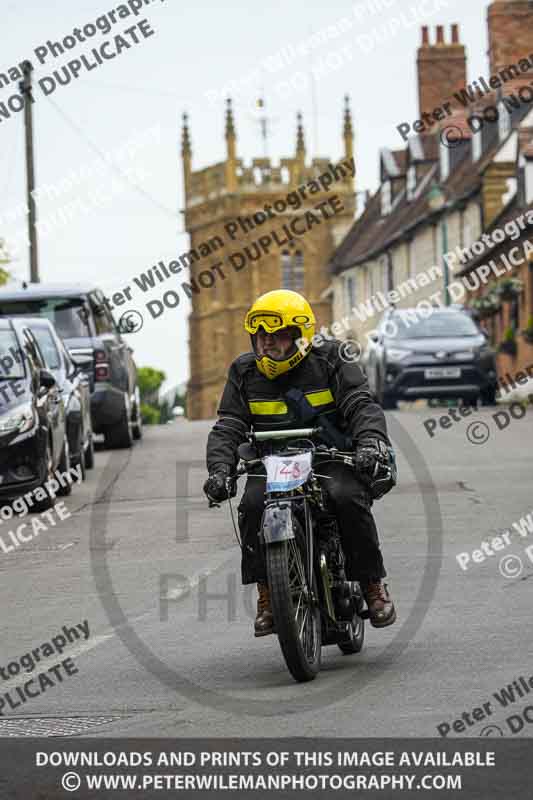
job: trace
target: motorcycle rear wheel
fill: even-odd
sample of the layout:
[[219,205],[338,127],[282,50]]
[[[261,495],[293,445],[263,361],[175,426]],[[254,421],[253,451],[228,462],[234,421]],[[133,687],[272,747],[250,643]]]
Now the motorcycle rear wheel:
[[[313,600],[306,580],[302,553],[295,538],[269,545],[266,549],[266,558],[274,625],[287,666],[294,679],[299,682],[306,682],[314,679],[320,670],[321,656],[321,619],[315,591]],[[301,539],[303,534],[300,529]]]

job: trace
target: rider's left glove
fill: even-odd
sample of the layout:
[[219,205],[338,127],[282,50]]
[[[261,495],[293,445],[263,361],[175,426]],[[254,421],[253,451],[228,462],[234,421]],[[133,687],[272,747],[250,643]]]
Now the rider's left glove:
[[216,464],[211,470],[208,479],[204,484],[203,491],[211,502],[218,503],[228,499],[228,497],[234,497],[236,493],[236,489],[235,480],[230,477],[232,471],[229,465],[225,464]]
[[397,469],[393,449],[389,447],[380,439],[369,437],[357,442],[354,459],[354,466],[361,477],[368,486],[372,499],[379,499],[397,484]]

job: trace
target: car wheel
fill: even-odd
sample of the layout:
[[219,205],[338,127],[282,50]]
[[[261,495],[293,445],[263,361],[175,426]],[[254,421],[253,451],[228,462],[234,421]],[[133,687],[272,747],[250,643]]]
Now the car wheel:
[[381,383],[378,396],[378,401],[384,410],[392,410],[397,409],[397,399],[393,394],[385,392]]
[[106,428],[104,432],[105,442],[105,447],[113,449],[120,449],[131,448],[133,444],[133,438],[128,405],[126,399],[124,399],[124,408],[119,422],[115,425]]
[[496,405],[496,387],[493,386],[481,392],[481,399],[482,405],[487,406],[492,406]]
[[35,499],[34,503],[30,508],[31,511],[38,513],[46,511],[54,507],[56,500],[56,495],[51,493],[49,489],[45,486],[47,482],[55,479],[54,476],[52,450],[49,441],[47,444],[45,455],[46,464],[45,479],[39,488],[43,490],[46,496],[40,500]]
[[67,496],[71,494],[72,490],[72,483],[70,469],[71,467],[69,446],[67,438],[65,440],[59,465],[57,471],[62,474],[68,476],[68,480],[58,488],[57,493],[60,496]]
[[478,402],[478,397],[476,397],[469,396],[461,398],[462,405],[468,407],[477,408]]
[[143,430],[142,419],[140,407],[136,405],[135,421],[134,421],[132,429],[133,437],[136,440],[142,440]]
[[94,449],[94,441],[92,431],[89,437],[89,442],[85,451],[85,456],[84,460],[86,469],[93,469],[95,464]]
[[79,434],[77,452],[75,459],[71,460],[72,467],[76,468],[78,473],[78,467],[81,467],[81,474],[78,480],[79,483],[86,480],[86,469],[85,450],[83,446],[82,437],[82,433],[80,429]]
[[397,400],[395,396],[387,394],[383,395],[382,405],[383,409],[388,410],[393,410],[397,409]]

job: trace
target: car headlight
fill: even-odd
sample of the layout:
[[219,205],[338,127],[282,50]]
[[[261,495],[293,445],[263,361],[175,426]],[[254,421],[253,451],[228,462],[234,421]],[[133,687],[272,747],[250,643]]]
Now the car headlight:
[[474,357],[474,352],[471,348],[470,350],[460,351],[453,354],[454,358],[458,360],[472,360]]
[[386,351],[388,361],[401,361],[408,356],[412,354],[412,351],[406,349],[394,348],[388,348]]
[[26,403],[17,407],[8,413],[0,415],[0,433],[4,433],[17,432],[22,433],[32,428],[34,424],[34,415],[33,408],[31,403]]

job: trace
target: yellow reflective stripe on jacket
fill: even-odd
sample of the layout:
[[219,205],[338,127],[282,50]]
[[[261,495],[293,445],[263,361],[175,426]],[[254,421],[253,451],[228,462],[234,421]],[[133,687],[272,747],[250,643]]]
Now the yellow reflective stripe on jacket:
[[330,390],[326,388],[326,390],[317,391],[305,394],[306,398],[312,406],[317,406],[329,404],[334,402],[333,396]]
[[276,401],[249,401],[250,412],[254,415],[282,415],[288,413],[288,409],[284,401],[280,400]]
[[[253,415],[281,415],[289,413],[286,403],[282,400],[255,400],[249,402],[249,406],[250,410]],[[315,407],[330,404],[334,402],[333,395],[329,389],[308,392],[305,395],[311,406]]]

